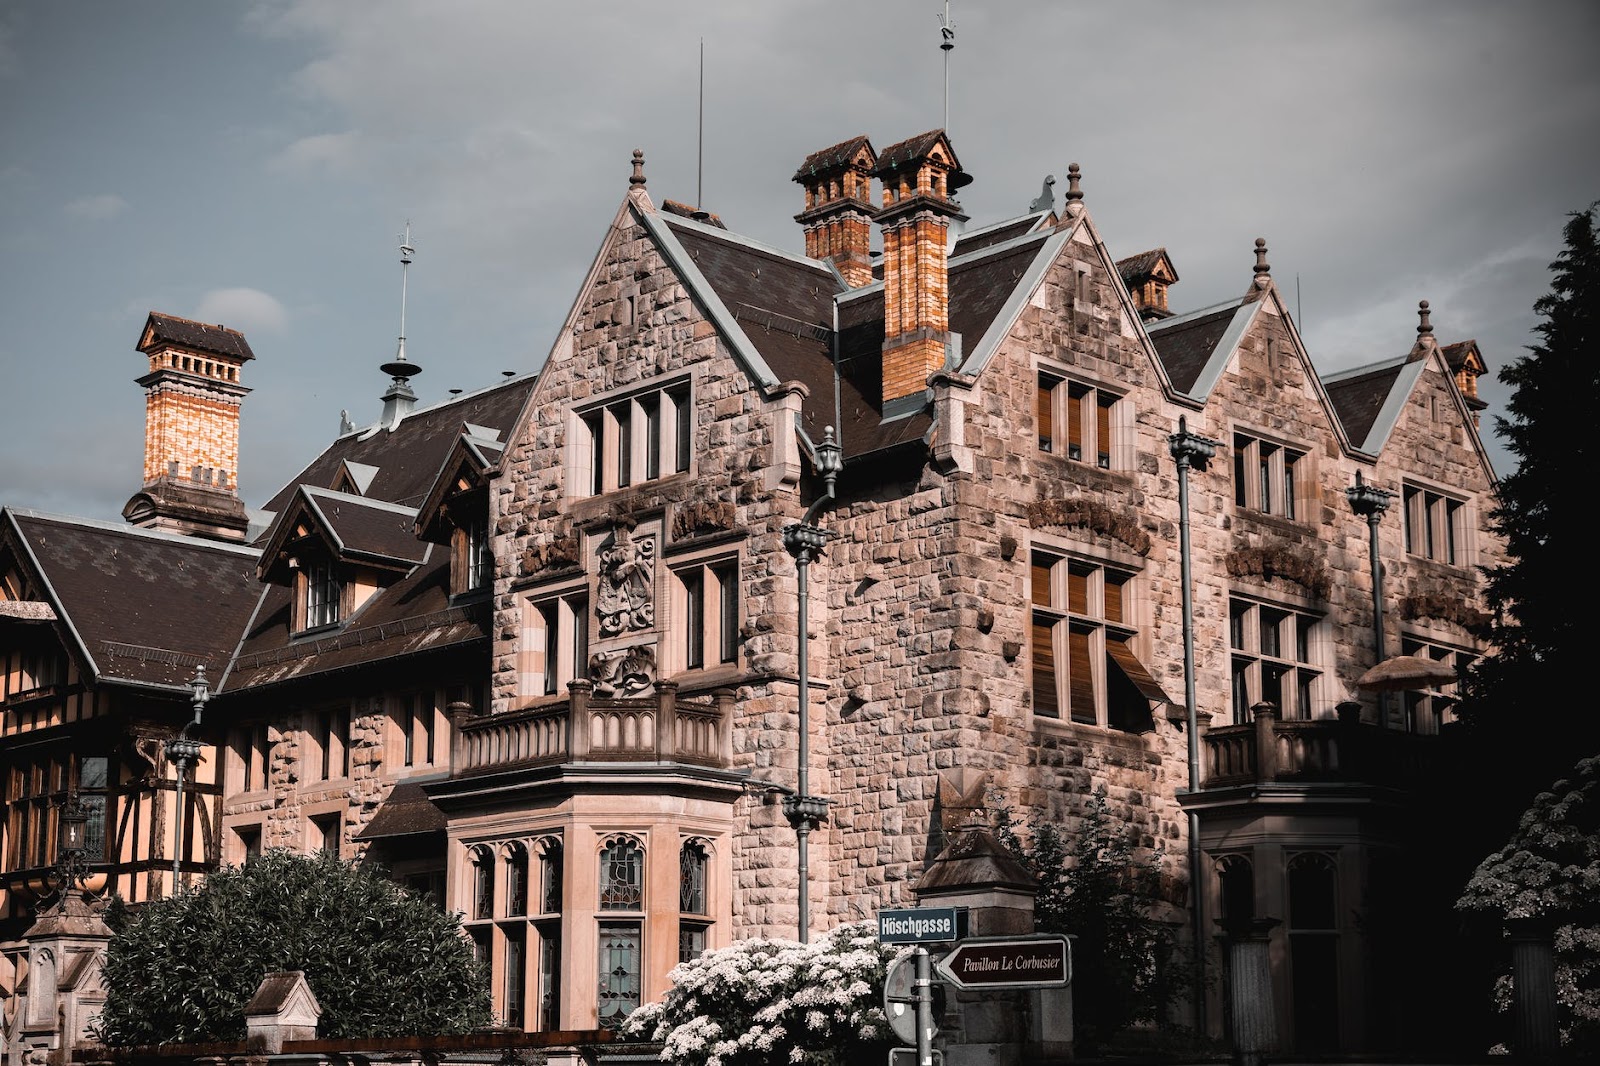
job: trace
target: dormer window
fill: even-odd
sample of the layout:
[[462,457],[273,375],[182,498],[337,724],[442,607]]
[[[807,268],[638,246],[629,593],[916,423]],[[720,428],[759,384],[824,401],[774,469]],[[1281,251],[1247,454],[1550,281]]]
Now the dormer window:
[[333,563],[323,562],[309,565],[304,572],[304,605],[302,629],[309,630],[336,624],[340,618],[340,598],[341,588]]

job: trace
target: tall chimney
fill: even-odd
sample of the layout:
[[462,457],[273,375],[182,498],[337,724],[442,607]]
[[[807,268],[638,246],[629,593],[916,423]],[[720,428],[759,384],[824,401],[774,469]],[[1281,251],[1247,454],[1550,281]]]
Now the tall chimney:
[[883,348],[883,403],[887,409],[893,401],[923,395],[929,374],[945,367],[949,342],[947,244],[950,220],[966,221],[953,192],[971,182],[971,177],[962,171],[944,130],[933,130],[887,148],[879,157],[873,173],[883,184],[883,205],[875,217],[882,230],[885,332]]
[[805,210],[794,217],[804,228],[807,257],[831,262],[851,287],[858,288],[874,283],[870,250],[872,213],[871,178],[877,158],[867,137],[862,135],[807,156],[792,179],[805,189]]
[[249,519],[237,492],[238,440],[240,404],[249,390],[240,384],[242,365],[255,357],[242,334],[235,330],[154,312],[150,313],[136,349],[148,357],[149,372],[136,380],[146,392],[146,429],[143,488],[123,507],[123,516],[134,525],[223,540],[244,540]]

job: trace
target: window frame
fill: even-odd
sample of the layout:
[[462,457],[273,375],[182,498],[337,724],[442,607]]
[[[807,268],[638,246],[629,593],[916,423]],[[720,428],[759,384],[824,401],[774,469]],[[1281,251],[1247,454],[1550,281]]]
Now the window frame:
[[1035,372],[1035,442],[1038,451],[1102,470],[1117,471],[1130,469],[1127,439],[1130,424],[1128,395],[1042,365]]
[[[1456,702],[1459,681],[1427,688],[1409,689],[1402,692],[1400,700],[1404,731],[1425,735],[1436,735],[1444,725],[1454,721],[1455,717],[1450,708]],[[1418,633],[1404,631],[1401,636],[1401,654],[1418,656],[1438,661],[1450,660],[1460,676],[1481,657],[1483,652]]]
[[741,594],[741,559],[735,552],[672,560],[669,564],[671,583],[670,667],[672,672],[707,671],[738,667],[741,643],[740,632],[743,598]]
[[594,497],[692,472],[695,391],[690,377],[681,375],[620,393],[604,396],[572,409],[569,425],[568,487],[570,497]]
[[591,640],[591,601],[587,582],[523,593],[523,622],[520,653],[519,690],[524,700],[566,695],[569,682],[589,677],[588,662]]
[[[1246,724],[1253,720],[1252,708],[1259,702],[1271,702],[1278,708],[1281,721],[1335,718],[1336,695],[1328,688],[1332,680],[1330,623],[1326,614],[1308,608],[1233,591],[1228,598],[1228,640],[1230,671],[1230,711],[1234,724]],[[1267,686],[1276,680],[1276,691],[1268,694]],[[1283,678],[1293,676],[1293,685],[1284,684]],[[1286,692],[1292,693],[1292,700],[1283,699]]]
[[1424,559],[1454,567],[1464,568],[1470,565],[1468,547],[1471,525],[1467,520],[1469,503],[1466,499],[1420,484],[1408,481],[1402,484],[1402,515],[1405,549],[1407,556]]
[[1232,436],[1232,476],[1235,508],[1270,515],[1290,521],[1303,522],[1308,483],[1310,449],[1267,438],[1247,431],[1235,430]]
[[[1143,588],[1139,569],[1036,542],[1029,552],[1030,642],[1030,689],[1034,719],[1140,734],[1154,729],[1154,697],[1141,683],[1158,687],[1143,665]],[[1145,675],[1136,679],[1131,670]]]

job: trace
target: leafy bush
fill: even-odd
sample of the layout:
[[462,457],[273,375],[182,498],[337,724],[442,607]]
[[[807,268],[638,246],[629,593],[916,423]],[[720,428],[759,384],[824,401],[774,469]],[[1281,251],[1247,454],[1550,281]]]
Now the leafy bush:
[[97,1024],[97,1036],[110,1045],[131,1045],[241,1039],[247,1034],[243,1011],[266,973],[301,970],[323,1010],[318,1031],[323,1038],[460,1033],[491,1021],[486,977],[460,930],[460,920],[386,879],[380,871],[348,864],[329,854],[302,855],[275,849],[210,875],[200,886],[131,910],[115,900],[105,916],[114,933],[105,958],[106,1005]]
[[[1571,1050],[1600,1051],[1600,756],[1579,761],[1572,775],[1538,796],[1503,849],[1483,860],[1456,904],[1460,910],[1499,919],[1543,918],[1554,931],[1558,1017],[1563,1043]],[[1498,979],[1494,998],[1500,1011],[1510,1010],[1512,987],[1509,973]]]
[[685,1066],[767,1066],[786,1063],[822,1066],[884,1062],[894,1040],[881,1007],[886,970],[898,950],[878,941],[875,922],[858,922],[838,927],[806,944],[780,939],[756,939],[707,953],[672,970],[673,986],[661,1003],[642,1005],[628,1017],[623,1034],[638,1039],[664,1042],[662,1061]]
[[1176,992],[1187,989],[1189,967],[1176,955],[1172,930],[1154,916],[1164,857],[1159,850],[1137,859],[1129,835],[1112,825],[1103,788],[1091,795],[1075,835],[1054,821],[1036,820],[1018,828],[1006,807],[998,806],[996,836],[1040,881],[1034,907],[1037,932],[1072,935],[1075,1039],[1081,1049],[1102,1049],[1111,1038],[1134,1024],[1160,1020]]

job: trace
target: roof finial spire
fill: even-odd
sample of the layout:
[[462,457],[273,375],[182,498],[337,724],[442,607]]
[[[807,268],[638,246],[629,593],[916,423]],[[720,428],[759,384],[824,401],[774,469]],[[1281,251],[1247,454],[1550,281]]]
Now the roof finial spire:
[[949,0],[945,0],[943,14],[938,16],[941,27],[941,41],[940,48],[943,53],[944,67],[944,104],[943,127],[948,137],[949,131],[949,66],[950,54],[955,45],[955,25],[949,11],[950,5]]
[[411,243],[409,219],[400,238],[400,259],[402,266],[402,293],[400,335],[395,359],[380,366],[382,372],[391,376],[391,384],[382,397],[384,406],[381,423],[391,427],[412,410],[416,397],[408,384],[408,379],[421,371],[420,366],[407,360],[405,348],[405,322],[408,269],[415,251]]
[[644,154],[642,149],[635,149],[632,154],[632,173],[629,180],[630,186],[644,187],[646,180],[643,168],[644,164]]
[[1065,209],[1068,215],[1076,217],[1083,212],[1083,193],[1080,186],[1081,173],[1078,163],[1070,163],[1068,169],[1068,189],[1065,195]]
[[1426,299],[1419,301],[1418,308],[1419,322],[1417,329],[1419,341],[1431,341],[1433,332],[1430,315],[1430,303]]
[[1271,268],[1267,258],[1268,250],[1265,238],[1255,238],[1254,247],[1256,260],[1254,270],[1254,282],[1257,288],[1265,288],[1269,282]]

